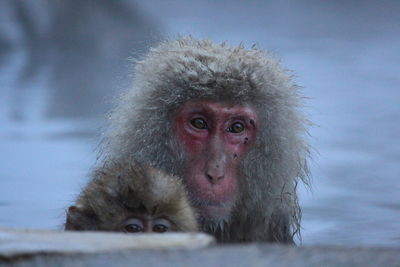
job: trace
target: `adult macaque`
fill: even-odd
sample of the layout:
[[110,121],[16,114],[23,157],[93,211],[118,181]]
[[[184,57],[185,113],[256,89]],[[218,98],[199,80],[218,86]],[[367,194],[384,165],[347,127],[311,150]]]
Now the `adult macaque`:
[[307,121],[301,113],[301,98],[289,74],[281,68],[277,60],[257,49],[248,49],[213,43],[207,40],[201,41],[190,38],[182,38],[176,41],[162,43],[141,60],[137,62],[133,86],[123,94],[119,105],[110,116],[111,124],[103,143],[103,161],[131,161],[150,164],[182,179],[188,190],[190,200],[200,216],[199,222],[203,231],[213,234],[221,242],[238,242],[263,241],[293,243],[293,237],[299,230],[301,214],[296,193],[297,180],[308,182],[307,160],[309,151],[305,138]]
[[195,215],[187,198],[186,191],[180,180],[176,177],[167,175],[150,167],[142,167],[130,164],[110,163],[95,172],[94,178],[86,187],[78,198],[74,206],[68,208],[65,230],[88,230],[111,231],[132,233],[143,232],[150,233],[177,232],[175,231],[193,232],[197,231],[197,224]]

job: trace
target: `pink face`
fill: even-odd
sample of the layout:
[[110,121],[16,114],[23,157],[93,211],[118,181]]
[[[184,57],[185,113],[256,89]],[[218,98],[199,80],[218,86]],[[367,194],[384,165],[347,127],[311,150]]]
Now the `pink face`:
[[255,139],[257,128],[257,117],[255,111],[250,107],[231,105],[209,101],[193,101],[187,103],[178,110],[175,119],[175,128],[178,139],[181,143],[187,155],[187,168],[185,172],[185,182],[194,200],[194,204],[202,216],[209,218],[216,218],[228,216],[238,192],[238,165],[241,159],[247,152]]

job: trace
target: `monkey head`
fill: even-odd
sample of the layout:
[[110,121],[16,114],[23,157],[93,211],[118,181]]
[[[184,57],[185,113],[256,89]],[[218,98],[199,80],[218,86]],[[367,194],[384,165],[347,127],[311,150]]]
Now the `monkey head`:
[[157,233],[183,231],[192,232],[197,230],[196,216],[187,200],[186,191],[180,180],[175,177],[166,174],[149,166],[115,163],[110,163],[95,171],[94,177],[82,192],[73,206],[68,208],[65,230],[92,230],[113,231],[131,233],[143,232],[148,233]]
[[309,155],[309,148],[306,139],[308,122],[301,112],[302,100],[289,72],[283,69],[274,57],[256,48],[246,49],[242,46],[236,47],[188,37],[169,42],[164,42],[150,50],[149,54],[137,61],[133,85],[121,96],[119,104],[110,117],[110,126],[103,141],[102,152],[104,161],[131,161],[150,164],[167,172],[180,177],[186,186],[192,204],[198,212],[200,225],[203,231],[213,234],[220,241],[269,241],[292,242],[294,232],[298,232],[301,212],[297,200],[296,187],[298,180],[308,183],[307,159]]

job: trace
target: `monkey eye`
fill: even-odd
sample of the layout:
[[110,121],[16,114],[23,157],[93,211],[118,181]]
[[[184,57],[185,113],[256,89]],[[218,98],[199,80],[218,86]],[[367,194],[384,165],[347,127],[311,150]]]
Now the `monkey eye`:
[[168,219],[164,218],[158,218],[154,220],[153,223],[152,231],[155,233],[163,233],[169,231],[171,227],[171,223]]
[[143,232],[143,228],[140,226],[136,224],[129,224],[124,227],[125,232],[131,233],[142,232]]
[[127,233],[133,233],[142,232],[144,231],[143,222],[139,219],[134,218],[127,220],[123,228],[123,231]]
[[161,224],[157,224],[153,226],[153,232],[158,233],[162,233],[168,231],[168,227],[165,225]]
[[191,125],[198,129],[208,129],[208,126],[205,120],[201,118],[195,118],[190,121]]
[[234,123],[230,126],[228,127],[227,131],[230,132],[235,133],[239,133],[243,131],[245,127],[244,127],[243,123],[239,122],[236,122]]

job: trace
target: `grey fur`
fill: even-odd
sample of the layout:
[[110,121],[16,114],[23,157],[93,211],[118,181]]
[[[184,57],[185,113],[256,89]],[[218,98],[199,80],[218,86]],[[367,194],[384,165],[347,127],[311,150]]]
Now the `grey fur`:
[[151,49],[148,55],[137,62],[132,86],[121,97],[119,105],[111,114],[110,119],[111,123],[102,144],[103,161],[117,161],[130,160],[142,163],[149,163],[174,175],[180,176],[185,165],[184,155],[172,131],[172,123],[176,109],[189,100],[198,99],[219,101],[227,103],[252,106],[256,111],[259,123],[257,137],[252,149],[242,162],[240,170],[241,174],[239,180],[241,193],[230,218],[216,222],[203,218],[199,219],[204,231],[212,233],[222,242],[272,241],[292,243],[294,234],[299,233],[301,213],[296,192],[296,186],[299,179],[308,185],[309,177],[307,162],[309,155],[309,147],[306,141],[308,122],[302,114],[302,100],[289,72],[283,69],[278,61],[270,55],[256,48],[246,49],[242,46],[234,47],[224,44],[216,44],[208,40],[197,40],[191,37],[161,43],[158,47]]

